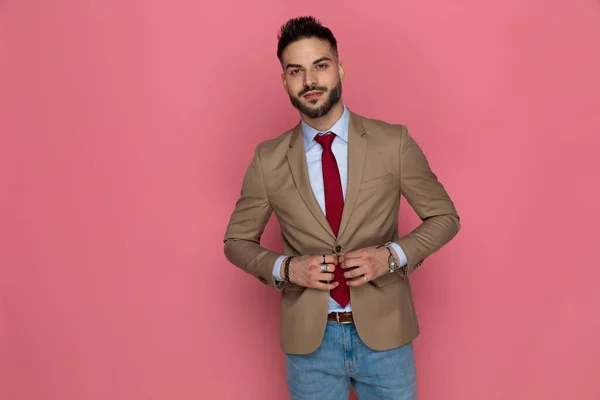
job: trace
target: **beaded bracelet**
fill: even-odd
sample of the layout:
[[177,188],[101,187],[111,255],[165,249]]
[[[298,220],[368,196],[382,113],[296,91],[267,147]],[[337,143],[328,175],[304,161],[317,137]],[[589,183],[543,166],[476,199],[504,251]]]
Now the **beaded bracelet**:
[[284,273],[284,278],[285,282],[290,283],[291,283],[290,274],[289,275],[290,264],[291,260],[295,257],[291,256],[285,260]]

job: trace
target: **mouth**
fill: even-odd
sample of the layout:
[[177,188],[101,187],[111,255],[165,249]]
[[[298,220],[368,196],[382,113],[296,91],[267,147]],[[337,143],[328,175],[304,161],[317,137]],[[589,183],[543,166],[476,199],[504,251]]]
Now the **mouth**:
[[318,98],[322,96],[324,92],[312,91],[314,92],[310,92],[304,95],[303,97],[308,100],[313,100]]

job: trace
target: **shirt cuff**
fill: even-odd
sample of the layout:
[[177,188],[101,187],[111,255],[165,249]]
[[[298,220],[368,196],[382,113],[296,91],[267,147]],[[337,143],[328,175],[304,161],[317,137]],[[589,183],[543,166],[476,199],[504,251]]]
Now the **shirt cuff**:
[[403,267],[407,265],[407,258],[404,252],[400,246],[397,243],[393,242],[390,245],[396,252],[399,258],[400,267]]
[[284,261],[287,256],[279,256],[276,260],[274,264],[274,266],[272,274],[276,282],[282,282],[280,275],[280,271],[282,262]]

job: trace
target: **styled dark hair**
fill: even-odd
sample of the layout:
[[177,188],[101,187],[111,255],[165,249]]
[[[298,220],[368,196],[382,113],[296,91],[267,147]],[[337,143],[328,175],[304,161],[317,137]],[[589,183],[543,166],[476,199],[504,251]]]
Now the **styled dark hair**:
[[327,41],[329,42],[336,57],[338,56],[337,41],[329,28],[323,26],[320,21],[311,16],[303,16],[288,20],[280,29],[278,36],[277,56],[281,63],[282,61],[282,53],[288,45],[301,39],[316,38]]

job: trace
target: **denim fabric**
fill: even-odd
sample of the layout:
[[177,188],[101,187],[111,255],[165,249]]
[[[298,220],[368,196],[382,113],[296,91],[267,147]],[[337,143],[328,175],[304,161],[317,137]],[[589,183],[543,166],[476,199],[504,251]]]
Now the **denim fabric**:
[[416,370],[412,343],[387,351],[375,351],[367,347],[359,337],[354,324],[339,324],[334,321],[328,321],[323,340],[320,346],[315,352],[305,355],[286,355],[286,376],[288,388],[292,400],[348,400],[351,383],[360,400],[413,400],[417,399],[416,386]]

